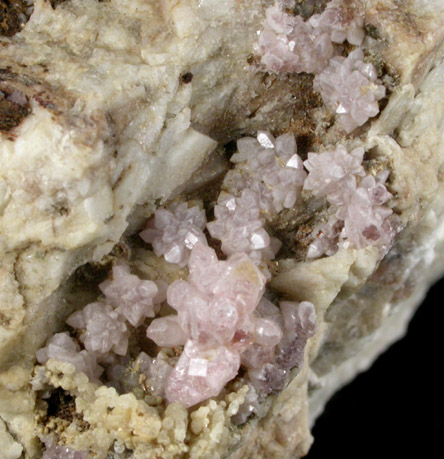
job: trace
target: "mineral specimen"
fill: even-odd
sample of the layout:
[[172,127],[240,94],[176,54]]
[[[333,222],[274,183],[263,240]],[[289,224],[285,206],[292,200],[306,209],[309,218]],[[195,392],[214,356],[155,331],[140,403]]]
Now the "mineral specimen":
[[444,8],[441,0],[298,1],[232,0],[55,0],[1,2],[0,131],[0,439],[4,459],[51,457],[232,457],[303,457],[312,443],[310,427],[332,393],[370,365],[379,353],[400,336],[429,284],[441,274],[444,243],[442,166],[444,111]]

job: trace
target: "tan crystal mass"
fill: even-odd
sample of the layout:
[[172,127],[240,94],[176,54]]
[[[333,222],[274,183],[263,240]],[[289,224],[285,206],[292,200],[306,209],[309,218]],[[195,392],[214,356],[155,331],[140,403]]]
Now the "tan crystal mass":
[[[263,128],[280,133],[290,130],[311,149],[344,140],[315,93],[308,75],[277,76],[251,70],[253,46],[269,0],[112,0],[69,0],[53,8],[49,2],[36,0],[33,13],[22,31],[11,38],[0,38],[0,91],[10,99],[0,106],[0,254],[0,440],[5,458],[40,457],[44,406],[35,396],[40,383],[62,388],[76,398],[69,417],[53,419],[50,427],[65,443],[78,450],[90,448],[95,457],[105,457],[109,448],[134,450],[134,457],[301,457],[312,443],[309,427],[333,392],[371,364],[375,357],[402,334],[409,319],[431,282],[441,275],[444,252],[444,194],[441,167],[444,155],[444,9],[440,0],[371,0],[364,2],[369,32],[364,46],[392,92],[380,116],[355,132],[351,142],[363,145],[376,166],[382,162],[390,168],[390,188],[403,228],[390,252],[380,261],[377,249],[341,250],[333,256],[309,262],[302,260],[296,247],[288,258],[278,261],[271,286],[295,301],[309,300],[317,307],[318,333],[309,342],[303,367],[285,390],[268,398],[260,415],[238,428],[230,420],[246,396],[245,386],[233,384],[230,392],[189,412],[176,403],[165,410],[155,402],[89,383],[83,375],[73,373],[72,366],[53,361],[33,375],[36,351],[50,335],[59,330],[71,311],[95,299],[95,285],[82,265],[101,262],[111,251],[126,250],[120,239],[133,234],[157,206],[184,192],[190,193],[217,178],[227,168],[222,145]],[[137,268],[148,273],[153,265],[148,254],[135,251]],[[290,236],[295,232],[291,217],[275,224]],[[297,1],[300,12],[310,11],[311,1]],[[3,104],[16,114],[5,121]]]

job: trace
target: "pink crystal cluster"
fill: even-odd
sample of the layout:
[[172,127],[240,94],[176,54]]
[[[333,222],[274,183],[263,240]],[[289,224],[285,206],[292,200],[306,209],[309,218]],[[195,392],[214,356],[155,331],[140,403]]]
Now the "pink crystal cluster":
[[378,101],[385,97],[385,88],[377,76],[377,72],[373,64],[364,62],[363,50],[358,46],[347,58],[337,55],[334,45],[342,43],[346,40],[352,45],[361,46],[364,37],[363,18],[359,6],[355,8],[341,4],[340,0],[332,0],[322,14],[314,15],[306,22],[299,16],[293,16],[283,12],[277,5],[267,8],[263,31],[260,34],[255,50],[261,57],[262,64],[271,72],[305,72],[315,74],[314,89],[320,93],[327,108],[335,114],[347,133],[366,123],[369,118],[376,116],[379,112]]
[[273,320],[256,317],[254,311],[262,297],[265,285],[265,277],[248,256],[244,253],[233,254],[225,261],[219,261],[214,250],[203,244],[197,244],[192,250],[189,265],[190,274],[188,280],[177,280],[169,286],[167,294],[168,303],[178,312],[177,316],[169,316],[155,319],[148,328],[146,335],[160,346],[185,345],[184,350],[176,366],[168,378],[165,389],[166,398],[170,402],[180,402],[188,407],[208,398],[218,395],[227,382],[237,375],[241,361],[243,351],[254,345],[272,350],[282,339],[282,330]]
[[365,34],[363,29],[364,25],[363,15],[359,11],[360,8],[359,1],[355,1],[355,6],[341,4],[341,0],[334,0],[328,3],[323,13],[311,16],[308,23],[317,31],[329,34],[331,42],[338,44],[348,41],[349,44],[358,46],[361,45]]
[[284,13],[276,5],[266,9],[266,17],[263,29],[260,33],[257,45],[254,50],[261,55],[261,62],[269,71],[277,73],[281,72],[298,73],[302,72],[311,73],[317,73],[321,71],[335,51],[330,38],[330,33],[319,28],[315,28],[308,22],[304,22],[301,16],[294,16]]
[[281,245],[279,241],[269,236],[263,227],[266,219],[286,208],[293,208],[300,193],[306,176],[301,158],[298,156],[296,142],[293,134],[285,134],[275,138],[269,132],[259,132],[257,138],[247,137],[240,139],[237,144],[238,152],[230,159],[238,166],[228,173],[223,184],[235,194],[221,193],[214,210],[215,220],[206,225],[212,237],[221,240],[224,253],[228,255],[238,252],[245,252],[255,259],[273,259]]
[[364,151],[362,147],[356,148],[349,153],[344,146],[340,145],[333,151],[328,151],[321,153],[308,153],[308,159],[303,163],[309,172],[303,188],[316,196],[325,197],[329,203],[336,207],[336,212],[327,222],[320,225],[314,232],[315,239],[309,248],[307,256],[311,258],[319,257],[323,254],[331,255],[338,249],[338,244],[344,247],[350,246],[358,248],[376,244],[383,247],[388,246],[394,237],[395,233],[391,220],[392,210],[384,205],[392,197],[384,185],[390,173],[386,170],[375,177],[366,174],[362,164]]
[[43,454],[42,459],[88,459],[88,451],[78,451],[66,446],[57,445],[52,438],[45,441],[45,450]]
[[37,352],[37,360],[41,363],[45,363],[49,358],[54,358],[72,363],[78,372],[83,372],[92,380],[96,380],[103,370],[96,362],[107,363],[127,354],[128,344],[131,330],[129,324],[137,328],[146,317],[154,317],[157,309],[166,296],[166,283],[159,281],[142,280],[130,273],[129,267],[124,262],[118,262],[113,268],[113,279],[106,281],[99,285],[105,297],[103,302],[99,301],[89,304],[82,309],[69,316],[66,323],[72,327],[81,331],[79,338],[85,349],[80,351],[79,348],[67,333],[60,333],[53,336],[44,347]]
[[70,363],[75,367],[76,371],[86,374],[91,381],[97,381],[104,369],[98,365],[97,362],[96,356],[85,350],[81,350],[74,340],[69,336],[68,332],[54,334],[47,342],[45,347],[37,351],[36,356],[39,363],[44,364],[50,359],[55,359]]
[[320,93],[325,104],[330,111],[336,114],[346,132],[351,132],[356,128],[366,123],[369,118],[376,116],[379,112],[378,101],[385,97],[385,88],[377,77],[377,73],[373,64],[364,62],[363,51],[359,48],[349,54],[347,58],[339,56],[332,58],[323,72],[315,76],[313,88]]
[[[290,371],[302,363],[304,357],[305,343],[317,330],[315,309],[312,303],[304,301],[299,303],[287,301],[279,302],[279,308],[264,298],[257,312],[266,320],[272,320],[280,325],[283,332],[282,339],[274,349],[272,355],[265,359],[256,359],[255,364],[247,364],[249,378],[257,393],[263,396],[275,391],[282,390],[288,381]],[[251,356],[251,349],[247,351]]]
[[306,22],[301,16],[295,16],[285,13],[277,5],[267,8],[263,31],[260,32],[258,42],[255,46],[255,50],[261,57],[261,62],[269,71],[277,73],[281,72],[296,73],[304,72],[318,74],[325,68],[329,60],[335,53],[333,43],[339,44],[346,40],[353,45],[360,45],[364,39],[363,16],[354,8],[352,12],[342,7],[339,1],[334,1],[329,3],[322,14],[314,15]]
[[188,208],[188,203],[182,203],[171,206],[170,210],[163,208],[157,209],[155,213],[154,218],[150,220],[146,229],[140,233],[140,237],[145,241],[152,244],[154,251],[157,256],[164,256],[165,260],[171,263],[178,264],[183,267],[187,264],[191,250],[197,242],[206,244],[206,240],[203,230],[206,224],[205,211],[196,206]]

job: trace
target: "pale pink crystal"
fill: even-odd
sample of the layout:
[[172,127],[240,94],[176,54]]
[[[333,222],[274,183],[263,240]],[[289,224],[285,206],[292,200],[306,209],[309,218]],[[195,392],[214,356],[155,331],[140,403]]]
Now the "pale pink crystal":
[[157,209],[153,219],[151,219],[146,229],[140,233],[140,237],[145,241],[152,244],[155,254],[159,257],[163,255],[166,261],[184,266],[187,264],[190,252],[196,243],[206,244],[206,238],[203,232],[206,224],[205,212],[197,206],[188,208],[187,202],[171,206],[170,210],[163,208]]
[[186,343],[188,336],[184,331],[179,323],[177,314],[154,319],[147,329],[147,337],[154,341],[157,345],[161,346],[170,347],[182,345]]
[[272,361],[264,364],[260,367],[250,367],[248,371],[249,378],[258,393],[265,395],[278,390],[282,390],[288,381],[290,371],[294,368],[300,366],[303,361],[306,342],[315,332],[317,328],[316,321],[316,314],[313,304],[309,302],[280,302],[280,309],[284,326],[284,334],[282,339],[276,348],[274,357]]
[[182,403],[186,407],[190,407],[204,400],[218,395],[228,381],[234,378],[237,374],[240,364],[239,354],[223,346],[207,349],[196,343],[189,341],[186,346],[176,366],[169,377],[165,390],[166,399],[171,403],[176,402]]
[[167,356],[161,352],[160,352],[156,358],[152,358],[142,351],[139,355],[137,360],[140,372],[146,376],[145,384],[149,387],[153,395],[160,396],[164,396],[165,389],[168,379],[174,368],[168,361]]
[[[183,344],[186,338],[185,349],[167,383],[165,391],[168,402],[179,401],[186,406],[191,406],[219,393],[223,386],[236,375],[240,365],[241,355],[246,349],[259,347],[258,353],[264,354],[263,348],[268,349],[268,362],[273,356],[274,349],[282,337],[282,330],[272,319],[264,317],[255,317],[254,312],[262,297],[265,284],[265,277],[250,258],[244,253],[233,254],[225,261],[219,261],[214,250],[202,244],[197,244],[192,251],[189,262],[190,275],[188,281],[178,280],[172,283],[168,289],[167,298],[169,304],[178,311],[177,319],[171,316],[155,319],[146,334],[159,345]],[[244,360],[252,359],[262,365],[265,357],[245,354]]]
[[363,50],[359,48],[349,54],[347,58],[340,56],[330,59],[328,66],[319,74],[315,76],[313,88],[320,93],[325,104],[329,110],[335,113],[346,132],[350,132],[366,123],[368,119],[376,116],[379,112],[378,101],[385,96],[385,88],[377,76],[377,72],[373,64],[364,62]]
[[57,445],[52,438],[50,438],[45,440],[45,450],[43,454],[42,459],[88,459],[88,451],[78,451],[66,446]]
[[215,220],[207,224],[208,230],[212,237],[221,240],[222,244],[221,249],[225,254],[229,255],[239,252],[250,253],[260,251],[267,258],[274,258],[274,253],[270,247],[271,243],[270,237],[263,227],[264,221],[260,214],[260,207],[258,195],[250,189],[247,189],[242,192],[242,196],[237,198],[229,194],[220,196],[217,204],[214,209],[215,216]]
[[113,279],[102,282],[99,287],[106,297],[106,302],[111,305],[128,320],[131,325],[138,326],[147,317],[154,317],[155,313],[155,306],[161,303],[165,298],[165,286],[159,282],[159,287],[155,282],[148,280],[141,280],[137,276],[130,273],[130,269],[128,265],[122,262],[118,262],[112,269]]
[[365,34],[363,28],[364,24],[363,15],[359,10],[360,2],[355,2],[358,6],[353,8],[349,5],[343,5],[340,1],[334,0],[327,4],[326,8],[322,14],[313,15],[308,21],[311,26],[316,30],[328,33],[332,42],[337,43],[342,43],[346,40],[353,45],[361,45]]
[[225,261],[219,261],[213,249],[199,244],[193,249],[190,259],[190,274],[188,282],[181,280],[176,281],[169,286],[167,296],[168,303],[178,311],[178,318],[181,326],[191,339],[203,345],[210,346],[229,345],[236,340],[235,335],[252,333],[254,325],[251,314],[259,302],[264,291],[265,277],[245,253],[237,253],[231,256]]
[[[284,134],[276,138],[266,131],[259,131],[257,138],[247,137],[239,139],[237,143],[238,152],[232,156],[231,161],[238,164],[237,168],[242,169],[246,178],[237,184],[238,190],[250,189],[256,192],[258,196],[260,210],[269,214],[277,213],[286,208],[290,209],[294,206],[303,185],[306,175],[301,158],[297,154],[297,146],[293,133]],[[231,182],[229,176],[227,182]]]
[[237,164],[235,170],[228,173],[224,182],[224,186],[231,190],[234,194],[221,194],[215,209],[215,220],[206,225],[213,238],[221,239],[223,252],[228,255],[241,251],[247,253],[256,260],[273,258],[280,248],[281,244],[277,239],[270,237],[263,227],[266,219],[284,209],[293,207],[300,193],[307,174],[304,170],[302,160],[297,154],[296,142],[293,134],[286,134],[274,138],[269,132],[259,131],[257,138],[247,137],[238,140],[238,152],[232,156],[231,161]]
[[129,334],[124,317],[110,306],[99,302],[89,304],[81,310],[74,313],[67,319],[66,323],[75,328],[83,330],[80,338],[84,345],[86,350],[94,352],[99,355],[106,354],[111,351],[119,355],[125,355],[127,351]]
[[329,58],[333,55],[334,51],[329,34],[320,29],[315,29],[308,22],[304,22],[300,16],[293,16],[283,12],[276,6],[267,8],[263,29],[260,33],[258,41],[254,49],[261,57],[261,61],[267,70],[275,73],[284,72],[299,72],[316,73],[322,70],[327,64]]
[[340,234],[344,225],[343,222],[333,215],[327,222],[319,224],[313,231],[314,240],[309,246],[307,252],[307,257],[308,259],[321,257],[323,254],[330,256],[336,253],[338,249],[339,237]]
[[388,171],[386,171],[375,178],[369,175],[362,180],[347,205],[338,209],[337,216],[344,221],[344,227],[341,236],[344,241],[345,246],[351,245],[358,248],[376,244],[382,245],[386,245],[390,244],[395,234],[395,230],[392,226],[389,218],[393,213],[391,209],[383,205],[392,196],[385,187],[384,183],[388,175]]
[[334,151],[327,151],[320,153],[308,153],[308,159],[303,163],[309,172],[304,184],[304,189],[310,191],[315,195],[321,197],[326,197],[331,204],[340,205],[345,203],[356,190],[357,177],[362,177],[366,175],[362,163],[364,153],[364,149],[360,147],[354,149],[349,153],[343,145],[338,145]]
[[77,372],[82,372],[92,381],[96,382],[104,369],[97,364],[96,357],[93,353],[90,353],[85,350],[81,350],[67,332],[54,334],[47,342],[46,346],[37,351],[36,356],[39,363],[44,364],[50,359],[54,359],[70,363],[74,366]]
[[331,255],[337,251],[338,244],[344,247],[360,248],[370,245],[378,245],[383,248],[387,247],[392,241],[396,231],[391,221],[392,210],[383,205],[392,197],[384,185],[389,173],[387,169],[375,178],[370,175],[366,176],[362,163],[364,152],[363,148],[359,147],[348,153],[344,146],[339,145],[335,151],[329,151],[321,153],[308,153],[308,160],[303,163],[310,171],[304,185],[304,189],[311,191],[314,195],[326,197],[329,203],[337,207],[336,215],[330,216],[328,221],[317,226],[313,232],[314,240],[309,247],[307,254],[307,258],[316,258],[323,254]]

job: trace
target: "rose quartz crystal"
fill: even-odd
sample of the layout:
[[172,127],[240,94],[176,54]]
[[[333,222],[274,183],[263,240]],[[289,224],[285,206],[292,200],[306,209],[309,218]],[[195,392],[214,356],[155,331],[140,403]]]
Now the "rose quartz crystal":
[[293,134],[285,134],[275,138],[270,133],[260,131],[256,138],[248,137],[243,138],[238,141],[238,152],[230,159],[238,166],[228,173],[224,182],[224,186],[235,194],[221,193],[215,208],[215,220],[207,224],[211,236],[222,241],[222,251],[228,255],[238,252],[243,252],[247,253],[256,260],[263,258],[272,260],[282,244],[277,239],[271,238],[263,227],[267,218],[281,211],[285,208],[292,208],[298,198],[307,174],[304,170],[302,160],[297,154],[296,142]]
[[163,255],[166,261],[184,266],[187,264],[190,252],[196,243],[206,244],[206,240],[203,230],[206,224],[205,211],[196,206],[189,208],[186,202],[171,206],[170,210],[163,208],[157,209],[153,219],[151,219],[146,229],[139,234],[144,241],[152,244],[155,254],[159,257]]
[[[265,285],[265,277],[250,258],[244,253],[233,254],[225,261],[219,261],[214,250],[202,244],[197,244],[192,250],[189,262],[190,274],[188,280],[177,280],[168,287],[167,298],[169,305],[178,311],[177,319],[173,321],[171,316],[157,319],[148,327],[147,336],[160,345],[166,343],[185,344],[184,351],[166,384],[165,393],[169,402],[177,401],[188,407],[219,393],[227,382],[235,377],[239,369],[242,351],[252,344],[272,348],[278,344],[282,336],[282,332],[278,325],[270,319],[256,317],[253,313],[262,297]],[[178,332],[178,324],[182,331]]]
[[263,227],[264,220],[261,216],[261,212],[259,198],[257,193],[250,189],[247,189],[243,191],[241,196],[237,198],[229,194],[221,195],[214,209],[215,220],[207,224],[210,235],[214,238],[221,240],[222,244],[221,249],[225,254],[229,255],[239,252],[245,252],[252,256],[256,255],[271,259],[274,258],[275,252],[271,247],[271,238]]
[[238,152],[232,156],[231,161],[237,164],[246,178],[236,185],[245,189],[251,189],[257,193],[259,197],[260,210],[266,213],[277,213],[284,209],[293,207],[299,195],[306,176],[301,158],[297,154],[297,146],[293,133],[284,134],[276,138],[266,131],[259,131],[257,138],[247,137],[241,138],[237,143]]
[[329,58],[333,55],[334,51],[329,32],[319,28],[315,28],[308,22],[304,22],[301,16],[293,16],[283,12],[276,5],[266,9],[266,17],[263,28],[259,36],[258,42],[255,46],[255,52],[261,56],[261,62],[268,71],[277,73],[281,72],[298,73],[302,72],[313,73],[319,73],[327,64]]
[[80,349],[78,345],[77,345],[67,332],[54,334],[47,342],[46,346],[37,351],[36,356],[39,363],[44,364],[50,359],[54,359],[70,363],[75,367],[76,371],[84,373],[90,380],[96,382],[103,371],[103,368],[98,365],[94,354]]
[[343,204],[356,189],[357,178],[366,176],[362,163],[364,153],[364,149],[360,147],[354,149],[349,153],[343,145],[338,145],[334,151],[327,151],[320,153],[308,153],[308,159],[304,161],[304,165],[309,172],[308,176],[304,184],[304,189],[312,192],[317,196],[322,197],[326,197],[331,204],[339,205]]
[[320,93],[325,104],[330,111],[335,113],[346,132],[350,132],[366,123],[369,118],[376,116],[379,112],[378,101],[385,96],[385,88],[378,78],[375,67],[370,63],[365,63],[362,49],[358,48],[349,54],[347,58],[340,56],[330,59],[328,66],[319,74],[315,76],[313,88]]
[[395,235],[396,231],[389,217],[393,214],[392,210],[384,205],[392,196],[387,190],[384,184],[388,175],[388,170],[375,177],[369,175],[362,180],[356,190],[351,196],[347,205],[339,208],[336,216],[344,221],[344,228],[341,235],[347,242],[344,242],[345,247],[348,242],[354,246],[359,248],[369,245],[378,244],[386,250]]
[[240,364],[240,360],[239,353],[232,349],[222,346],[211,348],[207,348],[196,343],[190,340],[187,344],[168,380],[165,390],[165,396],[170,403],[175,402],[180,402],[186,407],[192,406],[204,400],[218,395],[228,381],[232,379],[237,375]]
[[78,451],[68,447],[56,445],[52,438],[48,440],[45,440],[45,450],[43,454],[42,459],[88,459],[88,451]]
[[340,1],[334,0],[327,4],[326,8],[323,13],[311,16],[308,22],[314,29],[329,34],[331,41],[335,43],[342,43],[346,40],[353,45],[361,45],[365,34],[363,28],[364,24],[362,12],[359,11],[359,1],[354,1],[354,6],[348,5],[345,8]]
[[308,259],[318,258],[324,254],[328,256],[334,255],[338,251],[339,237],[344,225],[342,221],[338,219],[335,215],[332,215],[327,222],[319,224],[314,230],[312,234],[314,238],[313,242],[309,246],[306,255]]
[[304,189],[312,192],[315,196],[326,197],[327,201],[337,208],[335,215],[330,216],[328,221],[319,225],[313,230],[314,242],[308,247],[307,258],[315,258],[324,254],[331,255],[336,252],[338,246],[359,248],[371,245],[378,245],[384,250],[389,246],[396,232],[391,219],[392,210],[384,205],[391,197],[384,184],[388,176],[388,171],[383,171],[376,178],[370,175],[366,175],[362,163],[364,152],[363,147],[356,148],[349,153],[344,146],[339,145],[335,151],[328,151],[321,153],[309,153],[308,158],[304,163],[309,173],[304,185]]
[[[272,392],[282,390],[288,382],[290,371],[294,368],[300,366],[303,360],[306,342],[315,332],[317,327],[316,322],[316,314],[313,304],[305,301],[300,303],[294,302],[282,301],[279,305],[283,323],[283,336],[276,348],[273,359],[259,367],[248,369],[248,376],[257,393],[264,396]],[[266,307],[268,307],[271,314],[277,314],[274,310],[275,306],[266,301]]]
[[143,373],[146,377],[145,383],[150,389],[153,395],[160,396],[164,395],[166,383],[174,368],[169,362],[165,354],[161,352],[158,354],[156,358],[152,358],[142,351],[138,357],[138,365],[141,373]]
[[66,323],[74,328],[83,330],[80,336],[86,350],[97,353],[98,357],[104,357],[111,351],[119,355],[125,355],[128,347],[129,332],[123,316],[111,306],[98,302],[89,304],[81,310],[74,313],[67,319]]
[[303,72],[318,74],[327,66],[329,60],[335,53],[334,43],[342,43],[346,40],[353,45],[360,45],[364,39],[363,17],[359,7],[344,7],[340,2],[333,0],[327,6],[322,14],[313,15],[306,23],[302,17],[288,14],[281,10],[286,4],[277,5],[267,8],[263,29],[260,33],[258,42],[255,46],[255,50],[261,57],[261,62],[268,71],[276,73],[282,72],[295,73]]
[[155,282],[148,280],[142,280],[138,277],[130,273],[130,269],[128,265],[122,262],[118,262],[113,268],[112,272],[113,276],[112,280],[106,280],[99,285],[100,289],[106,297],[106,303],[112,305],[116,311],[123,315],[132,326],[139,326],[143,320],[148,317],[154,317],[155,313],[155,306],[159,305],[166,297],[166,283],[159,281]]

